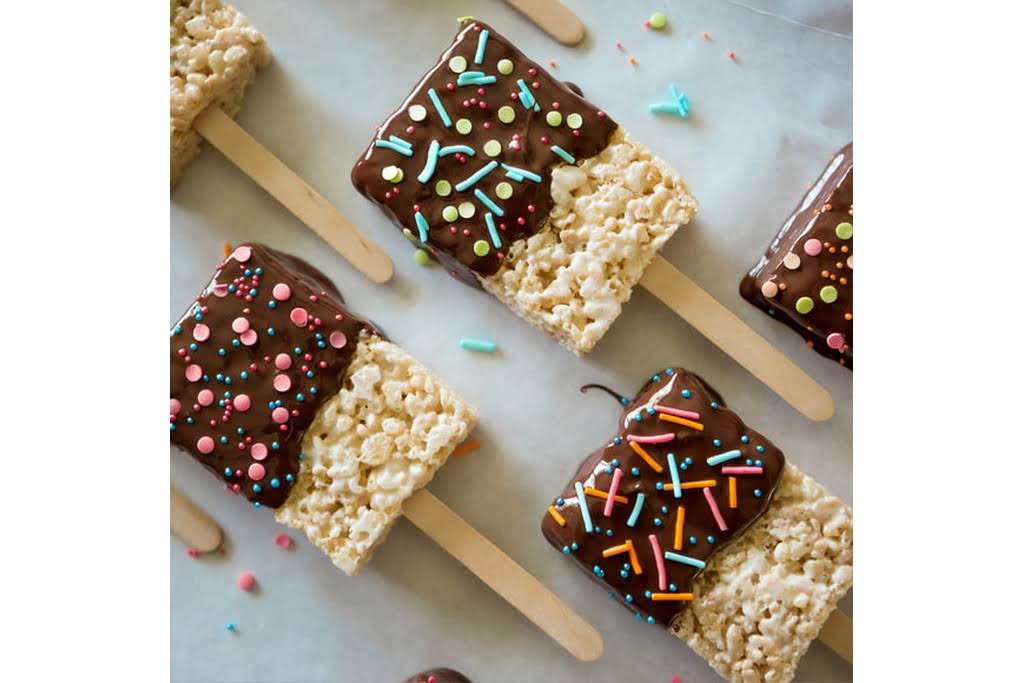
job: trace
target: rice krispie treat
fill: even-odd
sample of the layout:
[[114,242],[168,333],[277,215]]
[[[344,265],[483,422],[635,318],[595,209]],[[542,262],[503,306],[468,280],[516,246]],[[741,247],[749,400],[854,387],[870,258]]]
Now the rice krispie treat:
[[263,37],[236,8],[216,0],[170,0],[170,126],[171,186],[175,184],[184,168],[200,152],[201,136],[192,128],[194,119],[209,106],[217,106],[233,118],[240,110],[245,88],[254,81],[256,69],[270,64],[270,55]]
[[740,283],[740,293],[748,301],[801,334],[817,352],[853,370],[853,146],[851,142],[836,154],[783,225],[765,253]]
[[351,173],[355,187],[392,217],[409,238],[439,261],[460,281],[486,289],[527,321],[550,334],[576,354],[588,353],[607,330],[661,246],[697,212],[697,204],[683,180],[665,163],[628,135],[607,115],[530,60],[487,24],[469,20],[400,107],[386,119]]
[[341,295],[324,275],[304,261],[258,244],[243,244],[218,266],[212,279],[173,328],[170,340],[171,386],[170,441],[192,455],[234,491],[258,506],[272,507],[278,521],[301,530],[345,572],[353,575],[369,558],[400,515],[403,501],[427,484],[476,423],[475,410],[413,358],[343,306]]
[[665,627],[685,641],[729,681],[785,683],[793,678],[798,662],[852,582],[852,516],[849,508],[791,465],[767,438],[747,426],[701,378],[681,368],[668,368],[650,378],[632,401],[619,397],[626,407],[615,436],[603,447],[587,458],[545,514],[541,528],[547,540],[598,582],[642,622]]

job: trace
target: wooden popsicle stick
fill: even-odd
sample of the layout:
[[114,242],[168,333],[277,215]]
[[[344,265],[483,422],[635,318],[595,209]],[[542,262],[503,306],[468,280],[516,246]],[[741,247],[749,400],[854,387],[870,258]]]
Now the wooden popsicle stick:
[[543,30],[561,43],[570,46],[578,44],[583,38],[585,34],[585,27],[579,18],[568,8],[557,0],[506,0],[507,3],[516,9],[536,24]]
[[170,491],[170,522],[171,532],[189,546],[203,552],[211,552],[217,549],[222,543],[222,531],[215,521],[188,499],[181,494],[172,487]]
[[583,661],[594,661],[603,654],[603,641],[601,635],[545,586],[427,490],[422,488],[405,502],[403,513],[416,526],[574,656]]
[[364,235],[327,200],[237,124],[233,119],[216,106],[210,106],[194,122],[195,129],[209,142],[328,243],[370,280],[377,283],[387,282],[393,276],[393,264],[389,256],[374,242]]
[[834,413],[834,402],[830,394],[784,355],[680,271],[659,255],[649,265],[640,281],[643,286],[802,414],[812,420],[821,421],[829,419]]
[[832,613],[820,631],[818,639],[842,658],[848,662],[853,663],[853,628],[852,619],[837,608]]

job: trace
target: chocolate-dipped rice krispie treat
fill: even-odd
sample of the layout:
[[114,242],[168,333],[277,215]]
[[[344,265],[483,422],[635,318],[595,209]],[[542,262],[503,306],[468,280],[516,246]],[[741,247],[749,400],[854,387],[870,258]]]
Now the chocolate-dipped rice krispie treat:
[[852,513],[848,507],[790,464],[773,443],[745,424],[701,378],[681,368],[668,368],[652,377],[627,404],[611,441],[587,458],[545,514],[541,528],[547,540],[603,586],[641,622],[666,627],[707,660],[717,672],[729,681],[786,683],[792,679],[798,663],[840,599],[852,585]]
[[784,224],[762,257],[741,282],[740,291],[744,298],[800,333],[817,352],[853,370],[853,146],[851,142],[837,153]]
[[409,239],[427,251],[461,281],[487,290],[519,315],[577,354],[589,352],[617,317],[645,269],[666,241],[697,212],[697,204],[683,180],[664,162],[631,138],[607,115],[522,54],[494,29],[479,21],[464,22],[453,41],[397,110],[386,119],[351,173],[355,187],[392,217]]
[[217,266],[212,278],[173,327],[170,338],[170,441],[192,455],[231,489],[259,507],[273,508],[276,520],[302,531],[347,574],[354,574],[365,564],[400,515],[403,502],[427,483],[476,424],[476,411],[416,360],[342,305],[342,295],[324,275],[302,260],[258,244],[242,244]]
[[471,681],[459,672],[448,668],[435,668],[418,673],[406,679],[403,683],[471,683]]

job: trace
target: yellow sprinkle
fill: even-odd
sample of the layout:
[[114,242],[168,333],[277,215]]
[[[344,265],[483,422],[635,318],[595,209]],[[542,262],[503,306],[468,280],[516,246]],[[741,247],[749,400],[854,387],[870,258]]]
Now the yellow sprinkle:
[[675,550],[682,550],[682,536],[684,524],[685,513],[685,509],[682,505],[677,508],[677,515],[674,534],[674,541],[673,546]]
[[653,593],[650,598],[654,601],[692,601],[694,597],[693,593]]
[[635,574],[640,575],[642,574],[642,568],[639,562],[632,540],[627,540],[625,544],[627,546],[630,557],[630,561]]
[[[607,492],[596,489],[592,487],[584,487],[585,494],[607,500],[608,496]],[[625,504],[628,502],[627,498],[623,496],[615,495],[615,502]]]
[[[714,487],[718,483],[714,480],[697,480],[699,481],[682,482],[680,488],[682,490],[699,489],[697,488]],[[674,491],[674,484],[670,483],[663,484],[663,491]]]
[[737,508],[737,499],[736,480],[735,476],[728,477],[729,485],[729,508]]
[[605,558],[620,554],[625,553],[629,551],[629,546],[626,544],[620,544],[622,545],[613,546],[603,550],[602,555]]
[[556,522],[559,526],[566,527],[566,521],[564,518],[553,505],[548,507],[548,511],[551,516]]
[[665,421],[674,423],[689,427],[698,431],[704,431],[704,425],[687,419],[663,413],[659,413],[659,419]]
[[635,441],[630,441],[629,445],[640,457],[644,459],[647,463],[655,472],[660,473],[663,471],[663,467],[659,464],[640,446]]
[[465,16],[457,17],[457,23],[462,23],[466,21],[470,21],[474,18],[472,15],[469,15]]

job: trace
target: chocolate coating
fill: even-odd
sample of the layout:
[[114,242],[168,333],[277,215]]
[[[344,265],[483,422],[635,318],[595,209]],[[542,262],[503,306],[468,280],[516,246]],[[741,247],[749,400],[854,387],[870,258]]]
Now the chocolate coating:
[[[782,227],[765,253],[740,284],[740,293],[744,298],[801,334],[817,352],[853,370],[853,236],[844,239],[837,235],[837,227],[844,223],[853,224],[853,148],[851,142],[837,153]],[[803,296],[813,301],[813,308],[807,313],[798,312],[797,303]],[[835,301],[828,302],[823,298],[822,289],[832,286],[836,295]],[[794,269],[784,261],[790,253],[799,258],[799,263]],[[820,253],[815,254],[815,239],[821,246]],[[767,296],[762,289],[767,284],[768,292],[774,296]]]
[[471,683],[471,681],[460,673],[454,670],[446,668],[435,668],[418,673],[406,679],[403,683]]
[[[665,559],[666,590],[659,589],[659,574],[650,535],[656,536],[662,554],[670,552],[703,562],[725,547],[767,510],[785,463],[784,456],[766,437],[748,427],[701,378],[681,368],[669,368],[653,376],[626,407],[612,440],[585,460],[553,505],[565,521],[562,527],[550,512],[543,516],[542,533],[555,548],[570,556],[592,578],[599,582],[640,619],[650,617],[667,627],[688,603],[683,601],[655,601],[646,594],[689,593],[692,581],[703,569]],[[617,495],[627,499],[613,505],[611,517],[604,516],[605,499],[586,493],[585,497],[594,532],[587,533],[574,485],[577,481],[607,494],[617,460],[622,473]],[[715,480],[709,489],[728,529],[720,529],[702,488],[682,489],[680,496],[659,486],[672,483],[668,454],[675,457],[681,483]],[[630,437],[651,437],[670,433],[675,437],[668,443],[642,443],[638,444],[663,470],[660,474],[629,446]],[[696,412],[703,430],[662,419],[670,414],[655,408]],[[604,550],[632,542],[642,574],[632,569],[628,552],[604,558]],[[728,475],[722,468],[754,467],[760,461],[761,473]],[[741,451],[739,457],[711,466],[706,459],[735,450]],[[675,529],[679,507],[685,510],[680,546],[675,545]],[[628,524],[640,493],[645,496],[634,526]],[[729,477],[735,477],[737,507],[730,507]]]
[[[170,345],[171,442],[189,453],[217,476],[254,503],[276,508],[286,500],[299,469],[301,438],[323,402],[338,392],[355,351],[360,331],[374,328],[342,307],[339,290],[318,270],[302,260],[253,242],[241,245],[217,267],[211,280],[171,330]],[[283,422],[274,421],[274,408],[285,410]],[[192,365],[201,368],[201,378],[187,375]],[[299,326],[299,308],[306,312],[307,322]],[[203,453],[202,442],[213,449]],[[291,291],[283,298],[283,284]]]
[[[567,162],[552,149],[556,145],[579,161],[603,150],[617,126],[612,120],[511,45],[502,35],[480,21],[465,22],[448,48],[394,113],[379,127],[376,136],[352,170],[352,182],[358,191],[381,207],[406,233],[459,279],[474,286],[480,286],[473,272],[486,276],[497,272],[511,242],[531,236],[544,225],[553,203],[550,190],[552,167]],[[435,171],[425,183],[417,180],[427,163],[432,140],[442,148],[463,144],[473,149],[474,155],[448,154],[438,157]],[[478,71],[498,79],[493,84],[457,86],[458,76],[449,66],[451,59],[465,60],[465,72]],[[476,208],[473,217],[447,221],[442,214],[446,207],[455,207],[468,201]],[[412,146],[411,157],[374,144],[396,136]],[[455,186],[492,161],[500,164],[472,185],[458,191]],[[537,174],[541,182],[509,177],[502,163]],[[382,178],[382,171],[391,165],[402,169],[403,179],[396,184]],[[432,88],[449,116],[452,125],[447,127],[428,94]],[[417,208],[429,226],[427,244],[421,243],[416,218]],[[525,82],[537,105],[525,108],[518,80]],[[474,62],[483,30],[489,32],[481,65]],[[504,212],[500,217],[475,195],[479,189]],[[516,119],[504,124],[497,115],[502,106],[512,107]],[[501,247],[494,243],[484,216],[492,214]],[[442,178],[452,186],[449,196],[439,196],[434,189]],[[496,190],[500,182],[512,186],[512,197],[501,199]],[[491,158],[483,149],[490,140],[501,144],[499,153]],[[473,124],[468,134],[460,134],[455,127],[461,118]],[[499,73],[498,61],[510,60],[514,70],[508,75]],[[422,107],[427,116],[421,121],[413,120],[411,107]],[[567,120],[572,113],[582,117],[582,125],[571,129]],[[563,117],[558,126],[549,125],[545,117],[551,113]],[[479,254],[473,248],[479,240],[487,244],[487,253]]]

